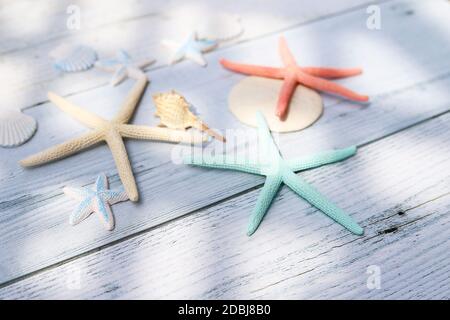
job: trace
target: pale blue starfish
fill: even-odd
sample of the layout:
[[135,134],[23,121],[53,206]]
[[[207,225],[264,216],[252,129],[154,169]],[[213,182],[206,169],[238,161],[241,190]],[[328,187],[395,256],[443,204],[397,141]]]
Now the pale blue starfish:
[[207,52],[213,49],[218,45],[218,41],[214,40],[201,39],[197,39],[196,33],[192,31],[181,43],[165,40],[161,43],[166,46],[173,50],[173,53],[169,60],[169,64],[173,64],[185,58],[189,59],[203,66],[207,64],[203,57],[202,53]]
[[207,167],[234,170],[266,176],[266,181],[258,198],[249,223],[247,234],[252,235],[257,229],[282,183],[284,183],[300,196],[334,220],[355,234],[359,235],[363,235],[363,229],[347,214],[327,199],[316,189],[294,173],[295,172],[317,167],[346,159],[356,153],[356,147],[351,147],[343,149],[329,151],[297,159],[289,160],[284,160],[281,156],[278,149],[273,140],[262,113],[257,112],[259,152],[258,162],[252,163],[246,159],[233,156],[221,155],[212,157],[207,155],[189,156],[184,158],[184,163]]
[[80,201],[80,203],[70,216],[70,224],[75,225],[87,218],[91,213],[95,212],[108,231],[114,229],[114,218],[110,206],[116,203],[129,200],[126,192],[122,191],[108,189],[108,181],[106,176],[102,174],[98,177],[94,186],[92,189],[88,188],[73,188],[67,187],[63,189],[64,193],[72,198]]
[[153,63],[154,63],[155,59],[146,59],[142,61],[138,62],[134,61],[126,51],[121,49],[116,53],[116,58],[110,59],[105,59],[94,62],[96,67],[105,71],[113,72],[113,76],[110,82],[114,87],[128,77],[135,78],[135,79],[141,76],[145,76],[142,70]]

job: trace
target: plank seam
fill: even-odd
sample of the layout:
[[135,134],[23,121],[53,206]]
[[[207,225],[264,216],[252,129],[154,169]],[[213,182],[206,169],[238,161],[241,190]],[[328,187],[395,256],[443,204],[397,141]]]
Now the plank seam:
[[[207,210],[220,204],[241,196],[258,189],[264,184],[262,183],[255,186],[212,203],[163,222],[110,242],[101,246],[94,248],[47,266],[7,281],[0,284],[0,289],[1,289],[49,270],[59,267],[76,260],[90,255],[128,240],[132,239],[173,222],[186,218],[189,215],[198,213],[202,211]],[[447,196],[450,195],[450,191],[430,200],[425,201],[413,207],[404,210],[405,212],[416,209],[421,206]],[[431,120],[442,116],[450,112],[450,109],[438,115],[434,116],[426,120],[420,122],[415,125],[410,126],[404,129],[408,130],[413,127],[422,125]],[[432,213],[397,226],[397,229],[434,214]],[[355,239],[333,247],[329,251],[344,246],[360,239]],[[383,235],[386,233],[377,233],[376,235],[364,239],[363,242],[367,241]],[[366,148],[369,144],[380,141],[382,139],[374,139],[373,142],[362,144],[361,148]],[[319,256],[327,252],[323,252],[318,255]],[[398,133],[404,130],[402,130],[395,132]],[[314,259],[312,258],[308,258],[307,260]],[[378,222],[376,221],[370,224]],[[394,217],[395,215],[389,216]],[[392,136],[392,134],[387,136]]]
[[[307,270],[301,273],[294,275],[273,283],[269,284],[264,287],[253,290],[252,293],[258,292],[276,285],[285,281],[290,280],[303,275],[310,272],[315,271],[314,267],[313,269]],[[359,240],[359,238],[343,243],[339,245],[332,246],[329,250],[322,252],[315,256],[302,260],[303,261],[307,261],[316,259],[322,255],[331,253],[335,249],[343,247]],[[399,225],[394,232],[400,228],[414,223],[428,217],[433,215],[434,213],[429,214],[425,215]],[[431,200],[426,201],[409,209],[404,211],[413,210],[444,197],[450,195],[450,192],[442,195]],[[383,237],[387,233],[379,232],[373,236],[365,239],[361,242],[367,242],[374,239]]]
[[[219,52],[226,49],[253,41],[263,39],[274,35],[280,33],[311,24],[325,20],[337,17],[341,15],[345,15],[359,10],[364,8],[368,6],[368,3],[356,6],[344,10],[319,17],[306,21],[297,23],[283,28],[259,35],[252,38],[246,39],[239,41],[233,42],[232,44],[228,45],[221,46],[213,51],[204,53],[204,55],[212,54],[214,52]],[[65,95],[62,97],[69,97],[75,95],[84,93],[89,92],[96,89],[108,86],[110,82],[106,82],[95,86],[94,87],[82,90]],[[164,64],[148,68],[145,73],[149,72],[153,72],[159,70],[170,67],[170,66]],[[40,101],[32,105],[21,108],[21,110],[25,110],[30,109],[49,102],[47,98],[46,100]],[[376,3],[383,4],[388,2],[392,2],[395,0],[380,0]],[[17,51],[23,50],[23,48],[19,50]]]
[[81,33],[87,33],[84,31],[93,31],[98,30],[111,25],[117,24],[121,24],[126,23],[132,21],[138,21],[150,17],[154,17],[161,13],[159,12],[153,12],[135,17],[130,17],[125,19],[121,19],[114,21],[108,22],[89,29],[90,28],[84,29],[79,33],[75,34],[69,33],[57,35],[57,34],[52,37],[45,40],[41,42],[24,47],[19,47],[0,52],[2,55],[10,54],[19,52],[23,50],[32,49],[44,44],[60,39],[67,38],[69,39],[73,37],[79,37]]

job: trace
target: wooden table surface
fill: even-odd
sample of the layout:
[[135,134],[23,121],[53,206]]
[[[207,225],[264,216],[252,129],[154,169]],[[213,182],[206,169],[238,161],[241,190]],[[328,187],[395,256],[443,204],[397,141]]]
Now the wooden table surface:
[[[368,0],[178,1],[58,1],[3,0],[0,9],[0,105],[22,107],[40,123],[35,138],[17,149],[0,148],[0,299],[37,298],[170,298],[289,298],[450,299],[450,4],[446,1],[380,1],[381,30],[370,30],[366,27]],[[264,180],[250,174],[184,166],[170,161],[174,145],[147,141],[126,141],[141,197],[140,203],[125,202],[114,206],[116,229],[107,232],[94,216],[73,228],[67,220],[76,203],[61,193],[64,186],[90,186],[101,171],[107,174],[114,188],[120,185],[114,162],[105,144],[58,162],[32,169],[22,169],[17,162],[26,156],[85,132],[85,128],[57,109],[45,96],[51,90],[105,117],[113,116],[134,80],[129,80],[114,88],[108,84],[110,74],[96,70],[60,75],[52,67],[48,52],[63,43],[92,45],[102,57],[109,57],[122,47],[137,58],[154,57],[158,61],[146,72],[151,80],[132,123],[156,125],[151,94],[174,89],[184,94],[207,124],[220,130],[235,129],[252,130],[239,123],[228,110],[227,100],[230,90],[243,76],[224,70],[217,61],[222,57],[266,65],[280,65],[276,39],[284,34],[300,65],[361,66],[365,74],[338,82],[372,97],[370,105],[364,106],[324,94],[325,113],[317,123],[303,131],[280,135],[279,147],[286,159],[326,149],[358,145],[358,154],[346,161],[299,173],[366,228],[364,237],[353,235],[295,195],[291,190],[283,186],[256,234],[246,237],[246,225]],[[159,44],[162,39],[183,36],[175,18],[182,12],[200,16],[216,11],[235,13],[241,17],[245,30],[242,36],[205,55],[209,65],[203,69],[189,60],[167,67],[167,51]],[[73,3],[81,7],[81,29],[68,31],[66,8]],[[374,276],[379,276],[379,288],[370,285]],[[216,141],[205,148],[218,147]]]

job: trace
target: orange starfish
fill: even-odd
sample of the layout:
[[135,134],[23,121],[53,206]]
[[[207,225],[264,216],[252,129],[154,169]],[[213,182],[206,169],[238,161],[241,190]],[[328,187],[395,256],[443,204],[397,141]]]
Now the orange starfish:
[[357,75],[362,73],[362,69],[358,68],[340,69],[332,68],[310,67],[302,67],[298,66],[290,50],[284,37],[280,37],[279,42],[279,51],[284,67],[280,68],[235,63],[221,58],[220,63],[226,68],[233,71],[245,74],[276,79],[283,79],[283,84],[279,96],[276,111],[276,115],[281,119],[285,118],[289,103],[297,85],[301,84],[311,88],[342,96],[355,101],[366,102],[370,99],[368,96],[358,94],[344,87],[330,81],[322,79],[320,77],[332,79],[335,78],[342,78]]

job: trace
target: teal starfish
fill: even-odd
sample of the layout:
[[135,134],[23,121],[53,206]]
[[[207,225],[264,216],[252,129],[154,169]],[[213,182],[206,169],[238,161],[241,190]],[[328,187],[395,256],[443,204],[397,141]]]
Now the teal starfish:
[[184,158],[184,163],[189,164],[213,168],[228,169],[266,176],[266,180],[259,196],[248,226],[247,235],[251,235],[255,232],[269,208],[271,203],[282,183],[288,186],[301,197],[307,201],[337,222],[355,234],[362,235],[364,231],[352,218],[341,209],[331,202],[312,186],[293,172],[301,171],[340,161],[352,156],[356,153],[356,147],[353,146],[348,148],[329,151],[318,154],[305,157],[299,159],[287,160],[283,159],[278,149],[273,140],[262,113],[257,113],[259,149],[259,157],[255,164],[246,159],[232,156],[223,155],[215,156],[197,155],[189,156]]

